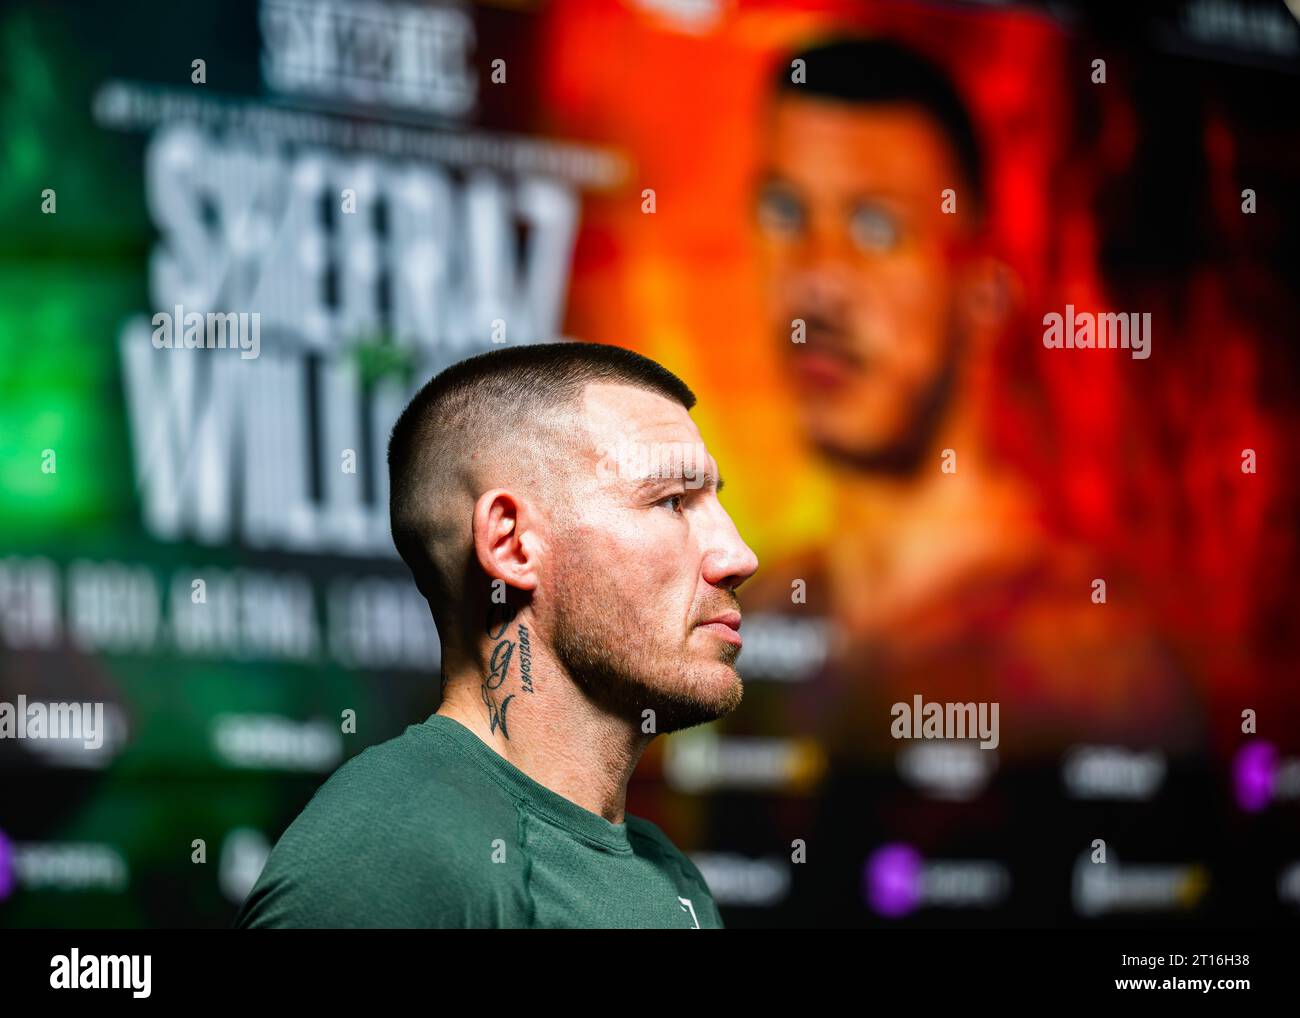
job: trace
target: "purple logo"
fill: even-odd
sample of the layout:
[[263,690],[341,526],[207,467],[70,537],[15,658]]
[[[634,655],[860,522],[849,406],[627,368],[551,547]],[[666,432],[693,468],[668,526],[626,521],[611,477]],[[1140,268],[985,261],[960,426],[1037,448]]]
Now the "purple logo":
[[1277,750],[1270,742],[1258,740],[1246,744],[1238,751],[1234,763],[1234,783],[1237,801],[1241,809],[1250,812],[1258,812],[1264,809],[1272,799],[1277,766]]
[[913,847],[903,843],[893,843],[881,847],[866,860],[863,873],[863,894],[869,906],[880,915],[895,917],[907,914],[919,906],[921,894],[922,857]]
[[14,883],[12,867],[12,850],[11,843],[4,833],[0,830],[0,901],[6,899],[12,891]]

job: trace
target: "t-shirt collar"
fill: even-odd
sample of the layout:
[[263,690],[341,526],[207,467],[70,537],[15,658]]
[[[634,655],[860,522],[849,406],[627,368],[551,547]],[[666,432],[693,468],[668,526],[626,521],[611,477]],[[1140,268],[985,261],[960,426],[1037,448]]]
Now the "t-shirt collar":
[[613,852],[630,852],[627,823],[616,824],[568,799],[533,779],[500,754],[459,721],[434,712],[421,726],[437,735],[451,740],[528,809],[583,840]]

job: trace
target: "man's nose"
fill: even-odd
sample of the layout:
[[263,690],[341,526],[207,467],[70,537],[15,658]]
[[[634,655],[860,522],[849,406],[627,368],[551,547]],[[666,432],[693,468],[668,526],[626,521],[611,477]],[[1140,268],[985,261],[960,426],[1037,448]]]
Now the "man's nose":
[[732,590],[738,587],[757,571],[759,563],[756,555],[740,536],[732,521],[724,512],[724,525],[719,528],[714,545],[704,562],[704,579],[712,585]]
[[835,275],[852,263],[855,250],[847,230],[826,214],[814,216],[807,229],[802,235],[795,254],[795,262],[804,268],[820,274]]
[[788,291],[798,305],[806,307],[812,312],[834,317],[851,300],[859,281],[848,255],[836,246],[819,243],[810,247],[807,256],[792,261],[787,279]]

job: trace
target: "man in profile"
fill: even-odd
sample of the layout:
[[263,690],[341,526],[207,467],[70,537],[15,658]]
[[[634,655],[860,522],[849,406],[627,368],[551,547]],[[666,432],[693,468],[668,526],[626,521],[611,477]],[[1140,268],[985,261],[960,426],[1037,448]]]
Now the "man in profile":
[[235,923],[241,927],[721,927],[721,919],[700,872],[654,824],[624,812],[628,780],[653,736],[715,720],[737,707],[743,691],[734,666],[741,647],[738,589],[759,564],[718,499],[722,481],[689,413],[696,397],[682,381],[653,361],[627,350],[596,344],[558,343],[495,350],[453,365],[428,383],[400,416],[389,442],[393,540],[433,612],[442,647],[442,705],[427,720],[349,760],[323,785],[278,842]]

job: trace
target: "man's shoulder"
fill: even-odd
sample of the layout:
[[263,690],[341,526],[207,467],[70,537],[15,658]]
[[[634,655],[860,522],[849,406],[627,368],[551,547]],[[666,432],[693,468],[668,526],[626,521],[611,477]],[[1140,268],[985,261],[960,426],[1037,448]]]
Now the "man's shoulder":
[[461,826],[473,816],[483,815],[494,798],[508,805],[497,784],[453,745],[426,724],[411,724],[398,736],[366,748],[338,768],[318,789],[288,831],[327,828],[332,831],[374,832],[375,826],[393,824],[404,830],[412,826],[430,827],[429,834],[436,837],[442,830],[442,821],[450,815]]
[[635,843],[639,852],[657,856],[659,865],[678,869],[685,879],[689,898],[683,898],[683,903],[695,917],[697,925],[701,924],[706,928],[722,928],[724,924],[706,879],[692,860],[654,822],[628,813],[625,818],[628,828],[629,839]]
[[403,926],[426,925],[434,902],[455,913],[469,889],[504,875],[499,867],[491,868],[493,841],[513,836],[516,822],[514,803],[489,776],[426,726],[410,725],[401,735],[367,748],[340,766],[320,787],[276,843],[235,924],[239,926]]

